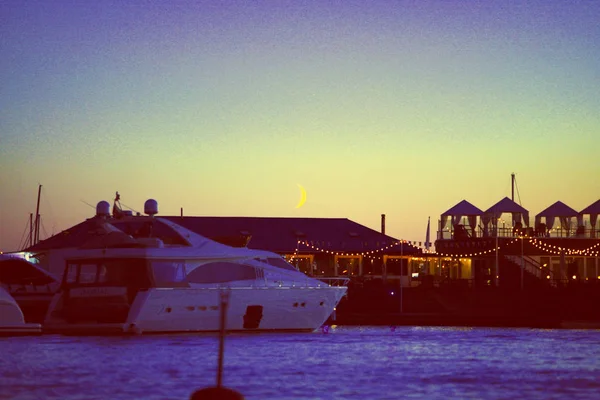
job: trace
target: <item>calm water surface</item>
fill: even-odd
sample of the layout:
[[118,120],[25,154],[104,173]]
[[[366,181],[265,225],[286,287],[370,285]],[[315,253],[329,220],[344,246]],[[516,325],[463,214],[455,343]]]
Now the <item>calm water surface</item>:
[[[390,327],[332,327],[327,333],[230,335],[226,337],[224,384],[239,391],[248,399],[360,399],[435,398],[540,399],[600,398],[600,331],[463,328]],[[189,399],[192,391],[215,384],[218,343],[216,335],[181,335],[126,337],[72,337],[49,335],[34,337],[0,338],[0,399]]]

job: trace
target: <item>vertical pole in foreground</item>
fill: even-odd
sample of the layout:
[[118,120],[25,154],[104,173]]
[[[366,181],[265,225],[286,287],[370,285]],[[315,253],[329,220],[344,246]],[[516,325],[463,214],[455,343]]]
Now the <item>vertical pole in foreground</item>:
[[401,243],[401,257],[400,286],[400,313],[403,313],[403,281],[404,267],[403,248],[404,240],[402,240]]
[[224,348],[224,338],[226,330],[226,317],[231,288],[219,289],[220,309],[219,349],[217,379],[217,383],[216,387],[209,387],[201,389],[192,393],[190,400],[212,400],[216,399],[223,400],[243,400],[244,398],[240,393],[236,391],[223,386],[222,385],[223,358]]
[[498,283],[499,275],[499,262],[498,235],[498,230],[496,225],[496,236],[495,240],[496,254],[495,267],[495,271],[494,278],[495,286],[499,286],[499,281]]
[[524,289],[524,238],[521,232],[521,272],[520,276],[521,280],[520,284],[521,291],[525,290]]
[[229,289],[225,290],[221,289],[219,293],[220,297],[220,319],[219,342],[218,364],[217,377],[217,387],[222,387],[223,358],[224,354],[224,340],[226,325],[226,317],[230,293]]

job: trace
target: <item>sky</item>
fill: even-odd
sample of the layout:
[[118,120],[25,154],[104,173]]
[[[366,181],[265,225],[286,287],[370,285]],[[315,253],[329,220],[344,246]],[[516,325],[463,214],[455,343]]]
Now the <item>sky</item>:
[[[118,190],[124,205],[141,212],[145,199],[157,199],[161,215],[184,215],[345,217],[379,231],[381,214],[386,214],[386,233],[397,238],[423,242],[429,216],[433,239],[440,214],[464,199],[484,210],[511,193],[511,173],[516,173],[516,200],[534,215],[559,199],[578,211],[600,199],[600,2],[594,1],[267,1],[61,1],[5,1],[0,6],[0,251],[18,250],[36,204],[38,187],[41,183],[42,238],[66,229],[94,215],[94,206],[101,200],[111,201]],[[306,189],[307,203],[295,209],[301,195],[298,184]]]

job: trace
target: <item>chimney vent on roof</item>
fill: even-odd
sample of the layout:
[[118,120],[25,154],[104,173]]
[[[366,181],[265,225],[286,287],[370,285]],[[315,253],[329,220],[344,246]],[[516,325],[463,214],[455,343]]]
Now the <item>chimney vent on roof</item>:
[[385,214],[381,214],[381,233],[384,234],[385,234]]

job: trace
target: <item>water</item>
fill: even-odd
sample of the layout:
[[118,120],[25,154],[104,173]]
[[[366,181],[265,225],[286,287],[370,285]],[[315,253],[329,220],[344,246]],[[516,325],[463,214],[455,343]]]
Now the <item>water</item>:
[[[322,331],[306,334],[238,334],[226,336],[224,385],[239,391],[248,399],[396,399],[400,398],[455,399],[474,398],[499,399],[600,398],[600,331],[461,328],[398,327],[332,327],[326,334]],[[0,399],[188,399],[193,391],[215,384],[218,344],[216,335],[182,335],[119,337],[72,337],[49,335],[34,337],[0,338]]]

